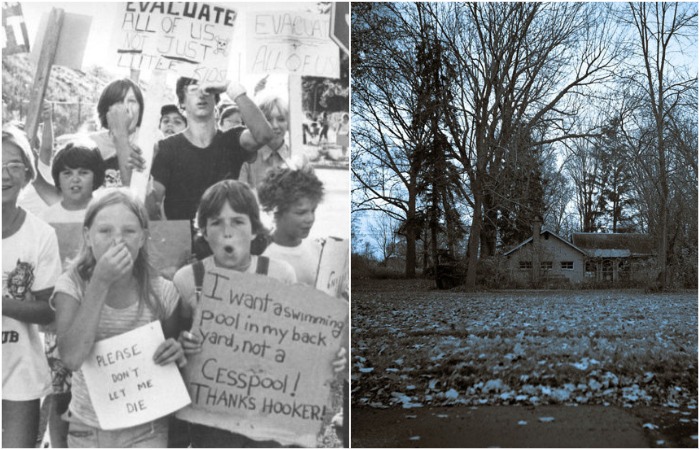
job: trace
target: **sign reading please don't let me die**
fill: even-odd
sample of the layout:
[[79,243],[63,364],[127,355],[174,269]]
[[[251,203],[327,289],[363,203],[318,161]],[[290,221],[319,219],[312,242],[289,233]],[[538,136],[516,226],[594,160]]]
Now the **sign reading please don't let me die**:
[[178,410],[191,402],[179,371],[174,363],[164,366],[156,365],[152,359],[157,348],[165,339],[159,322],[153,322],[129,332],[97,342],[81,369],[85,377],[88,390],[101,428],[107,430],[129,427],[149,422]]
[[193,403],[177,413],[181,419],[241,433],[252,439],[277,441],[284,445],[314,446],[324,420],[334,413],[331,402],[331,383],[335,377],[332,366],[347,332],[348,304],[310,287],[299,285],[287,285],[269,277],[247,274],[215,267],[205,274],[200,304],[195,314],[192,331],[203,339],[202,352],[189,358],[185,371],[185,379]]

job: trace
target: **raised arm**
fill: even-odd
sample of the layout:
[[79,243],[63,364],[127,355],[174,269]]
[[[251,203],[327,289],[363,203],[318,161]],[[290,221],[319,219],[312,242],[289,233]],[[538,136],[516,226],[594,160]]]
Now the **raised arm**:
[[54,131],[52,119],[52,107],[50,103],[45,103],[42,113],[43,126],[42,137],[39,153],[39,161],[49,167],[50,165],[53,152],[54,138]]
[[241,146],[247,151],[254,152],[267,143],[273,138],[273,132],[269,123],[262,112],[252,100],[247,95],[244,87],[236,82],[226,82],[224,83],[206,83],[202,85],[202,89],[206,92],[213,94],[225,92],[238,106],[243,120],[247,127],[241,136]]
[[141,150],[129,142],[129,133],[128,128],[132,119],[126,107],[123,103],[115,103],[110,108],[106,115],[108,125],[116,150],[121,179],[124,186],[129,186],[132,172],[135,169],[139,171],[145,169],[145,161],[141,155]]

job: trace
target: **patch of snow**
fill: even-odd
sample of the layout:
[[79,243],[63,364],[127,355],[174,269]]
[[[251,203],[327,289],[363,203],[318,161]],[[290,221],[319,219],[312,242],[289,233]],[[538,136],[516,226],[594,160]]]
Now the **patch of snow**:
[[523,420],[519,420],[517,424],[521,426],[527,425],[527,421]]
[[544,423],[550,423],[556,420],[554,419],[556,418],[547,416],[545,417],[539,417],[538,420],[539,422]]
[[359,368],[359,370],[361,373],[370,373],[374,371],[374,368],[372,367],[366,368],[368,367],[366,367]]
[[456,390],[452,388],[444,394],[446,399],[457,399],[459,395],[457,391]]
[[643,423],[643,428],[646,429],[653,430],[658,429],[658,426],[655,425],[651,423],[645,423],[644,425]]
[[408,439],[412,441],[416,441],[420,440],[420,436],[413,436]]

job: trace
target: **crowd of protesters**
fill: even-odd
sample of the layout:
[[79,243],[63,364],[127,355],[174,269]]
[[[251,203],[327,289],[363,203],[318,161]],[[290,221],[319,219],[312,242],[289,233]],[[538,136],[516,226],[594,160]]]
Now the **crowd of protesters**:
[[[32,146],[18,123],[6,123],[4,110],[2,147],[3,213],[3,362],[2,447],[35,447],[40,425],[40,401],[46,402],[51,447],[280,447],[274,440],[256,441],[244,435],[165,418],[126,429],[104,430],[100,427],[80,368],[96,342],[129,331],[154,320],[161,320],[166,338],[153,356],[155,363],[185,365],[187,355],[201,351],[201,341],[189,332],[194,304],[193,265],[184,265],[171,280],[153,270],[147,243],[151,220],[188,220],[191,226],[193,264],[215,265],[246,273],[261,273],[282,282],[314,285],[314,267],[318,266],[323,241],[308,239],[324,189],[307,160],[287,144],[289,109],[283,98],[269,97],[256,104],[239,83],[201,84],[191,78],[179,78],[175,89],[178,103],[162,105],[158,127],[163,137],[155,145],[147,197],[139,200],[128,188],[133,173],[148,166],[137,143],[144,115],[144,96],[138,84],[127,78],[113,81],[105,87],[96,105],[101,131],[54,139],[50,107],[42,110],[43,130],[37,144]],[[80,223],[84,227],[78,255],[67,263],[61,261],[56,233],[50,223]],[[260,209],[274,215],[274,229],[267,230],[261,220]],[[347,370],[344,348],[333,365],[335,371]],[[327,139],[328,121],[325,114],[319,136]],[[346,114],[337,132],[347,134]]]

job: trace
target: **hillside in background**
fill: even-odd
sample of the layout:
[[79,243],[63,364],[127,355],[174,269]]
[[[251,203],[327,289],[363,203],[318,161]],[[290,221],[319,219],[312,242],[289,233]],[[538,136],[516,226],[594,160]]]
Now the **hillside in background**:
[[[90,121],[96,116],[95,111],[97,101],[102,90],[115,76],[98,67],[94,67],[85,72],[75,70],[59,66],[53,66],[45,100],[53,103],[55,135],[77,132],[78,128]],[[29,60],[29,54],[16,54],[2,57],[2,95],[12,117],[10,120],[24,120],[26,115],[29,101],[29,95],[33,81],[35,68]]]

